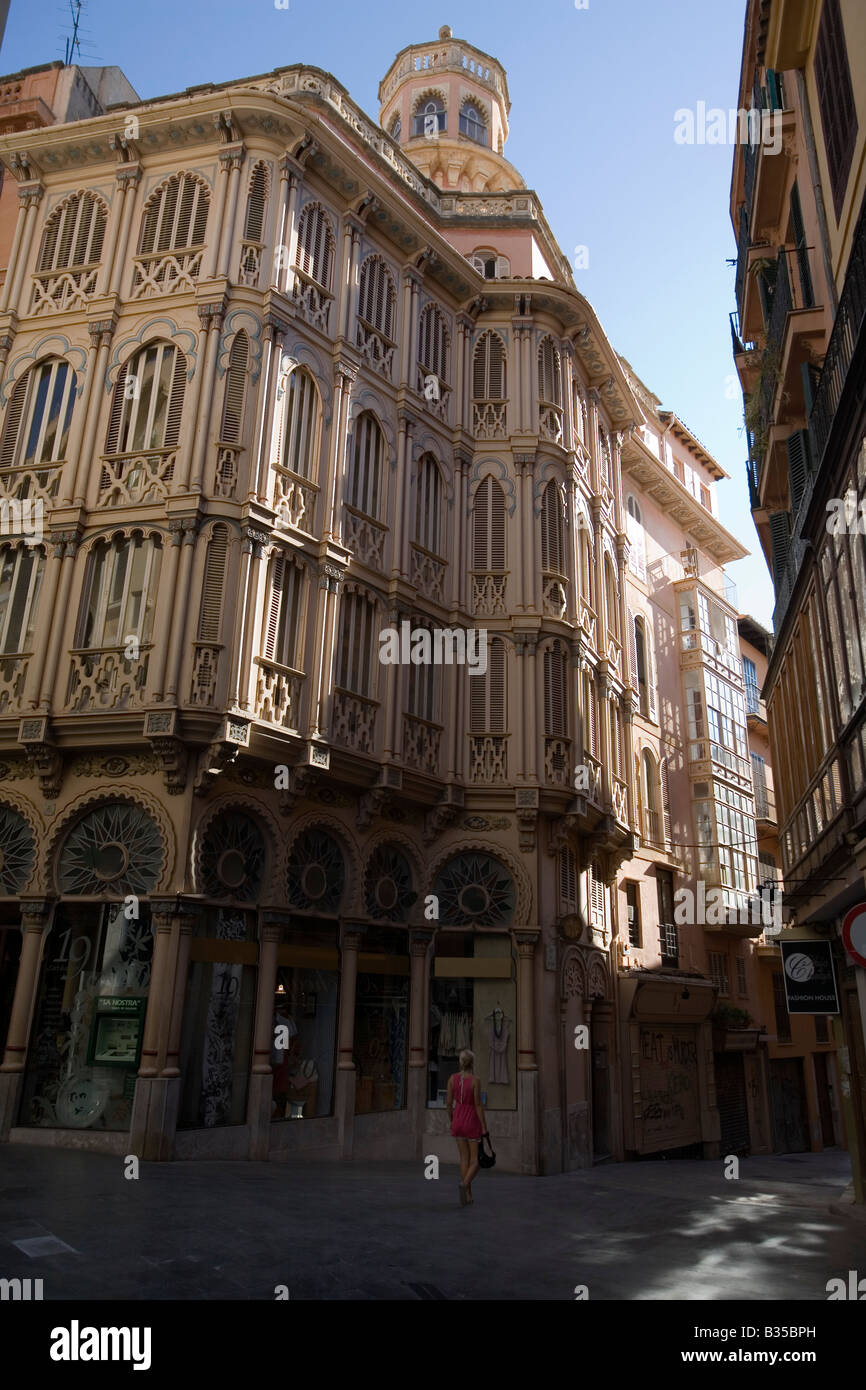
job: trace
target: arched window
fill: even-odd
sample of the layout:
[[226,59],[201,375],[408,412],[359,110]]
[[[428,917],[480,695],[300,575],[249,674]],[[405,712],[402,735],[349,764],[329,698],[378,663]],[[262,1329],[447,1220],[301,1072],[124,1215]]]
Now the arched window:
[[402,122],[399,112],[393,116],[389,130],[389,133],[392,139],[399,142],[402,134]]
[[396,302],[396,292],[390,272],[382,259],[375,255],[367,258],[361,268],[359,300],[359,315],[368,326],[389,340],[393,340]]
[[612,463],[611,452],[608,438],[603,430],[599,429],[598,445],[599,449],[599,465],[601,481],[609,487],[613,488]]
[[482,145],[487,145],[487,131],[480,109],[471,101],[467,100],[463,104],[460,112],[459,123],[459,131],[475,142]]
[[152,194],[145,207],[142,223],[139,252],[142,256],[170,251],[186,250],[204,246],[209,206],[209,199],[206,187],[199,179],[189,174],[179,174],[173,176]]
[[439,97],[431,97],[418,107],[413,119],[413,137],[425,136],[429,138],[447,130],[445,107]]
[[564,574],[563,563],[562,536],[562,504],[558,485],[552,480],[545,488],[542,500],[541,523],[541,542],[542,570],[560,575]]
[[632,673],[634,682],[638,690],[640,711],[643,716],[654,721],[656,717],[657,700],[655,664],[652,637],[647,621],[643,616],[628,614],[632,631]]
[[329,221],[321,205],[314,202],[306,205],[301,213],[298,226],[296,268],[312,280],[322,289],[330,291],[334,259],[334,239]]
[[488,640],[488,661],[486,673],[473,675],[469,680],[470,692],[470,732],[474,735],[503,735],[506,731],[506,716],[505,647],[502,638],[494,637]]
[[45,562],[45,553],[40,546],[23,545],[0,547],[0,654],[5,656],[32,652],[38,602]]
[[352,460],[346,494],[346,503],[372,519],[379,519],[382,502],[382,473],[384,442],[380,427],[372,414],[366,412],[359,416],[355,424]]
[[373,650],[376,631],[376,609],[374,603],[362,593],[350,591],[344,593],[342,600],[335,677],[335,684],[345,691],[367,698],[373,697],[375,693],[375,674],[378,652]]
[[[409,664],[407,711],[409,715],[430,723],[437,722],[438,706],[439,669],[433,662]],[[413,621],[413,631],[422,628],[431,633],[430,641],[432,651],[433,629],[429,620],[417,618]]]
[[538,387],[540,403],[561,407],[561,384],[560,355],[550,336],[545,336],[540,343],[538,349]]
[[651,751],[644,749],[641,759],[641,788],[644,818],[643,834],[646,841],[653,845],[661,844],[661,830],[659,812],[658,769]]
[[301,657],[301,634],[304,587],[304,572],[301,566],[295,563],[287,552],[280,550],[271,557],[268,573],[268,605],[265,618],[262,643],[262,657],[284,667],[296,670]]
[[243,238],[244,240],[259,243],[263,242],[265,216],[268,192],[268,172],[264,163],[259,162],[254,167],[251,175],[248,192]]
[[572,399],[574,432],[576,437],[581,443],[585,443],[586,433],[586,404],[579,384],[576,379],[572,379]]
[[511,273],[510,262],[508,258],[491,250],[480,248],[472,253],[470,260],[475,270],[486,279],[509,278]]
[[202,593],[196,639],[199,643],[217,644],[220,639],[222,600],[225,589],[228,542],[228,529],[223,523],[214,526],[206,547]]
[[91,554],[85,582],[76,647],[93,650],[124,645],[131,634],[143,645],[150,640],[157,588],[161,551],[157,539],[136,534],[131,537],[116,537],[96,543]]
[[69,364],[61,359],[50,359],[29,369],[13,389],[7,410],[0,456],[0,468],[22,467],[35,468],[64,461],[75,402],[76,376]]
[[629,495],[627,499],[626,510],[627,531],[630,543],[629,562],[629,568],[643,581],[646,577],[646,567],[645,540],[640,507],[633,495]]
[[544,736],[555,737],[568,737],[568,655],[562,642],[556,641],[544,651]]
[[300,477],[315,481],[318,473],[321,414],[321,402],[316,384],[311,374],[302,366],[292,371],[287,384],[284,407],[281,448],[279,456],[281,465]]
[[38,313],[46,309],[62,310],[83,302],[95,292],[98,268],[101,258],[107,219],[107,209],[102,200],[88,192],[79,192],[68,198],[51,214],[46,223],[37,266],[37,278],[33,288],[32,311]]
[[472,564],[473,570],[497,573],[505,570],[505,503],[504,494],[498,482],[489,476],[480,483],[475,495],[473,507],[473,543]]
[[619,641],[619,616],[617,586],[612,563],[609,556],[605,556],[604,566],[605,580],[605,589],[607,609],[607,623],[609,636]]
[[415,541],[436,556],[441,553],[441,523],[442,477],[437,463],[433,455],[427,454],[420,461],[418,473],[415,525]]
[[499,335],[491,331],[486,331],[476,345],[473,360],[473,400],[481,402],[505,400],[505,369],[506,363],[504,345]]
[[582,681],[583,707],[583,732],[585,752],[594,758],[598,758],[599,746],[599,740],[595,684],[591,673],[584,672]]
[[446,382],[448,371],[448,350],[449,340],[447,327],[443,316],[436,305],[428,304],[421,313],[419,323],[418,359],[426,372],[435,374],[441,382]]
[[580,590],[582,598],[592,607],[592,544],[588,527],[585,523],[578,525],[578,537],[580,580]]
[[186,360],[183,354],[171,344],[158,342],[140,349],[121,369],[115,385],[106,444],[106,455],[124,454],[149,450],[170,450],[176,448],[178,442],[186,381]]
[[245,387],[249,353],[249,341],[246,333],[242,330],[235,335],[230,353],[220,428],[220,441],[229,444],[237,444],[241,441]]

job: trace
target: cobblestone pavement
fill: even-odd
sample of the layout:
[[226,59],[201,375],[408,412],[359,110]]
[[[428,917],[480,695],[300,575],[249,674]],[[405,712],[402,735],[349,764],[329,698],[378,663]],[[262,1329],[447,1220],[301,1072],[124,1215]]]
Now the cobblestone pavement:
[[0,1278],[42,1277],[45,1299],[273,1299],[276,1285],[287,1285],[291,1299],[424,1299],[571,1300],[577,1285],[587,1285],[590,1300],[826,1300],[827,1279],[866,1268],[866,1221],[835,1207],[851,1177],[848,1156],[838,1151],[741,1160],[739,1181],[724,1180],[722,1162],[667,1161],[612,1164],[558,1177],[532,1178],[494,1172],[478,1175],[474,1207],[459,1207],[456,1166],[442,1165],[439,1180],[425,1180],[423,1163],[191,1162],[141,1164],[139,1180],[126,1180],[121,1158],[30,1146],[0,1147]]

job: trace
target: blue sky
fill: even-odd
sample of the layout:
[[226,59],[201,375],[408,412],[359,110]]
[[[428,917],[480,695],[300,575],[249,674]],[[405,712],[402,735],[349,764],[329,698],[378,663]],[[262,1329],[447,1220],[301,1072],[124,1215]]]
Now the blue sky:
[[[573,0],[464,0],[442,4],[289,0],[289,10],[276,9],[273,0],[152,0],[141,3],[89,0],[83,11],[83,63],[116,63],[143,98],[170,93],[207,81],[225,81],[303,60],[332,72],[371,116],[378,115],[377,84],[402,46],[435,38],[441,24],[451,24],[455,35],[496,56],[507,69],[512,109],[506,154],[541,197],[549,223],[569,258],[579,244],[589,248],[589,268],[575,272],[578,287],[591,300],[610,339],[651,389],[688,424],[732,478],[718,486],[721,520],[753,554],[730,569],[740,592],[740,607],[769,626],[773,591],[748,510],[741,396],[733,388],[728,315],[734,306],[734,238],[728,214],[731,146],[675,144],[674,112],[701,102],[727,110],[736,106],[746,0],[588,0],[588,8],[577,10]],[[62,0],[12,0],[0,65],[5,73],[60,57],[69,25]]]

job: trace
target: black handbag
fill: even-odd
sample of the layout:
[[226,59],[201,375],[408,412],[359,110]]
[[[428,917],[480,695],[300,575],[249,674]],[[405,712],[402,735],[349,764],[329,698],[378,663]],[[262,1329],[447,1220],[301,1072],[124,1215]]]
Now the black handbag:
[[[478,1157],[479,1167],[487,1169],[494,1167],[496,1162],[496,1155],[493,1149],[489,1134],[488,1132],[479,1140]],[[485,1140],[490,1150],[489,1154],[485,1151]]]

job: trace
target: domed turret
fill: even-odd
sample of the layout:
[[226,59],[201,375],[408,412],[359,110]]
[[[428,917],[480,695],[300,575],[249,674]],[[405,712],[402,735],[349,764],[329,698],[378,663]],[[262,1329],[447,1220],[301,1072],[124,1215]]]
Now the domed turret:
[[523,179],[504,156],[510,106],[505,70],[495,59],[461,40],[453,39],[450,26],[443,26],[435,42],[408,46],[398,54],[379,87],[380,124],[403,147],[419,169],[443,189],[470,192],[496,192],[525,187]]

